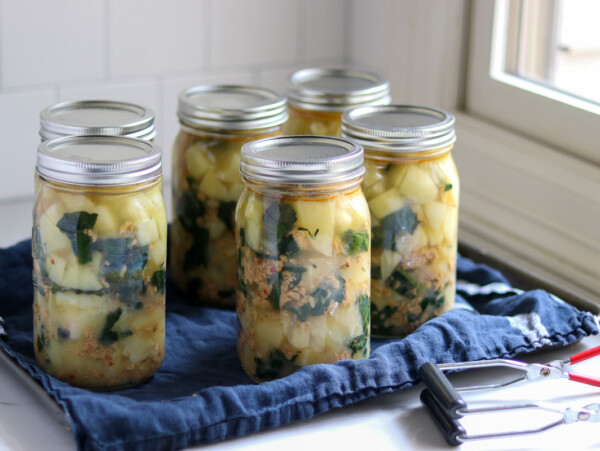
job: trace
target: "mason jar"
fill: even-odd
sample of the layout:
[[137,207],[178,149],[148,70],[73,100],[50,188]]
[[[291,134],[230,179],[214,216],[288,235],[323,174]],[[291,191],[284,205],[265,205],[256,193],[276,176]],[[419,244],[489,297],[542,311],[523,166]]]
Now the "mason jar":
[[216,85],[193,87],[180,93],[178,111],[181,127],[173,148],[173,176],[172,195],[174,209],[170,250],[170,268],[175,282],[192,302],[221,307],[235,307],[236,255],[234,233],[234,214],[237,202],[243,188],[240,172],[240,150],[243,144],[256,139],[280,134],[282,124],[287,118],[285,97],[266,89],[246,86]]
[[359,106],[389,104],[391,100],[389,82],[378,74],[357,70],[341,68],[310,68],[297,71],[288,78],[286,94],[288,98],[289,119],[284,126],[283,133],[287,135],[320,135],[338,137],[340,133],[342,113],[347,109]]
[[73,136],[42,142],[37,151],[37,186],[33,217],[33,275],[34,291],[33,340],[35,356],[41,368],[56,378],[77,386],[98,389],[116,389],[141,383],[149,379],[160,367],[165,351],[165,302],[167,219],[161,188],[161,150],[154,144],[144,140],[112,136]]
[[103,100],[84,100],[58,103],[48,107],[40,112],[40,134],[42,141],[68,136],[81,135],[115,135],[148,140],[153,140],[156,135],[154,113],[147,107],[126,102]]
[[302,366],[318,363],[331,363],[344,359],[363,359],[368,357],[370,342],[370,219],[368,207],[360,186],[364,172],[362,147],[350,141],[337,138],[309,136],[295,136],[264,139],[247,144],[242,149],[241,170],[245,185],[236,213],[237,272],[238,352],[243,367],[250,377],[258,382],[286,376]]
[[344,113],[342,121],[342,135],[353,139],[364,145],[366,173],[362,186],[369,204],[372,220],[372,282],[371,291],[372,309],[371,314],[373,335],[402,336],[415,330],[419,325],[453,307],[455,296],[459,179],[451,153],[455,141],[454,118],[450,113],[434,108],[406,105],[359,107]]

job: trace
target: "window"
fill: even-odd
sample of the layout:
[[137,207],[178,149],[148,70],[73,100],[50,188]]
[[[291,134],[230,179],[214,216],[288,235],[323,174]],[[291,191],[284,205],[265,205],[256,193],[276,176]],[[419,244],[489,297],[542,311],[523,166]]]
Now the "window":
[[467,97],[467,109],[472,113],[592,162],[600,163],[600,62],[600,37],[595,20],[600,14],[600,2],[593,0],[498,0],[494,2],[473,2],[472,29]]

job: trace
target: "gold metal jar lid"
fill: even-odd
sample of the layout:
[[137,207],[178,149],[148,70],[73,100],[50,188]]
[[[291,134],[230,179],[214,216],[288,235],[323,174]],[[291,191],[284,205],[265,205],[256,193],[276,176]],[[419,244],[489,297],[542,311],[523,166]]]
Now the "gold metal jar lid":
[[40,135],[44,141],[66,136],[83,135],[111,135],[124,136],[149,140],[154,139],[156,135],[154,113],[147,107],[140,105],[125,102],[104,100],[86,100],[59,103],[48,107],[40,112]]
[[358,107],[347,111],[342,115],[342,122],[341,135],[357,141],[365,147],[365,151],[372,157],[379,150],[388,153],[411,153],[441,149],[446,149],[456,141],[454,127],[455,119],[453,115],[443,110],[429,107],[410,105],[389,105],[381,106]]
[[220,131],[237,130],[248,130],[270,128],[283,124],[287,119],[287,102],[285,97],[273,91],[258,87],[235,85],[201,85],[187,89],[179,94],[178,110],[177,114],[182,123],[188,126],[212,129]]
[[144,140],[117,136],[111,136],[89,135],[90,136],[70,136],[43,142],[39,145],[37,153],[37,171],[40,176],[50,180],[67,184],[86,186],[102,186],[131,185],[150,181],[159,177],[162,172],[162,155],[160,147],[152,142]]
[[344,68],[306,68],[293,73],[288,79],[286,94],[290,105],[308,110],[338,112],[342,112],[349,108],[364,105],[374,105],[389,104],[391,100],[389,82],[380,75],[360,70]]
[[364,175],[363,156],[363,150],[361,145],[347,139],[317,136],[304,135],[302,136],[287,136],[268,138],[253,141],[244,145],[241,152],[241,173],[246,178],[269,183],[286,184],[319,185],[341,182],[355,179]]

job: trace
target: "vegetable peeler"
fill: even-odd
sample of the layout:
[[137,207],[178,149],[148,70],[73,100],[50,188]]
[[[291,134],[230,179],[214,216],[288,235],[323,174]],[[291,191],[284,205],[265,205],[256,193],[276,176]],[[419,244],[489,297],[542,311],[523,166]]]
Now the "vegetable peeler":
[[[529,364],[519,361],[507,359],[497,359],[468,362],[436,364],[432,362],[426,362],[419,369],[419,374],[427,388],[423,390],[420,397],[421,401],[429,410],[450,445],[457,446],[468,440],[472,440],[512,436],[541,432],[561,424],[567,424],[579,421],[600,422],[600,404],[591,404],[580,409],[557,409],[547,404],[533,403],[514,404],[477,408],[468,408],[467,404],[458,392],[503,388],[521,382],[545,379],[567,378],[573,381],[600,387],[600,379],[572,373],[570,366],[596,356],[600,355],[600,345],[572,356],[564,360],[557,360],[542,364]],[[481,414],[502,411],[524,410],[525,409],[537,409],[561,414],[563,418],[538,428],[487,434],[469,435],[459,421],[464,416],[470,414]],[[495,384],[461,387],[454,387],[446,377],[444,371],[459,370],[491,367],[508,367],[523,371],[523,375],[507,381]]]

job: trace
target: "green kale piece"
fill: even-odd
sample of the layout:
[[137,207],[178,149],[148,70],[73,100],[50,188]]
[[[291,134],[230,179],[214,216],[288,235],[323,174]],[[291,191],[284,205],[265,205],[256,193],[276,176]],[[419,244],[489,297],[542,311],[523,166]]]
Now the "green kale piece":
[[412,234],[420,222],[417,218],[416,214],[408,204],[402,208],[393,212],[386,216],[381,221],[381,226],[377,227],[373,229],[373,246],[382,246],[386,249],[395,250],[395,236],[402,233],[408,233]]
[[369,249],[369,244],[370,240],[368,231],[361,232],[357,232],[349,228],[342,236],[342,244],[346,255],[353,255],[358,253],[367,252]]
[[46,333],[45,325],[41,325],[40,332],[37,338],[37,347],[39,352],[42,352],[49,343],[49,339]]
[[197,197],[196,183],[194,179],[188,176],[187,180],[189,188],[181,192],[176,204],[175,210],[177,219],[178,219],[184,228],[184,229],[193,234],[193,232],[197,226],[197,218],[205,216],[206,210],[205,203]]
[[452,189],[453,187],[452,183],[446,183],[444,186],[444,191],[448,191]]
[[357,300],[359,306],[359,310],[361,315],[364,333],[369,334],[370,324],[370,320],[371,306],[370,297],[366,294],[361,294]]
[[235,212],[237,201],[220,201],[218,206],[218,210],[217,214],[218,218],[222,220],[226,225],[228,230],[234,230],[235,222]]
[[306,271],[305,267],[298,265],[284,265],[282,269],[282,273],[287,271],[293,275],[293,280],[290,282],[289,289],[293,289],[300,283],[302,278],[302,274]]
[[298,252],[299,248],[293,237],[289,234],[292,230],[297,220],[296,212],[290,204],[283,202],[273,202],[265,211],[263,217],[265,240],[269,248],[273,249],[277,249],[279,255],[291,256]]
[[207,267],[209,258],[208,253],[208,245],[210,237],[210,234],[208,229],[204,227],[196,226],[193,232],[193,239],[192,246],[185,252],[183,266],[185,271],[200,267]]
[[369,296],[366,294],[362,294],[357,299],[357,301],[362,320],[363,333],[354,338],[350,343],[349,346],[353,354],[361,351],[364,357],[367,353],[367,344],[370,333],[370,324],[371,304]]
[[292,230],[297,220],[297,216],[295,211],[291,205],[285,202],[273,202],[266,210],[263,216],[264,225],[265,229],[265,233],[274,234],[276,235],[277,241],[281,240],[284,236]]
[[371,305],[371,327],[375,334],[376,333],[388,334],[393,331],[393,326],[386,326],[385,322],[395,314],[397,310],[397,306],[386,305],[383,309],[379,310],[373,302]]
[[289,359],[285,355],[280,349],[275,349],[271,351],[266,359],[255,357],[256,369],[255,375],[258,380],[269,380],[284,377],[291,374],[300,367],[294,363],[299,354],[296,354]]
[[299,227],[298,230],[308,233],[311,238],[314,239],[316,238],[319,232],[319,229],[317,228],[314,233],[310,232],[310,230],[306,228],[302,227]]
[[422,315],[430,306],[435,309],[442,307],[444,302],[444,295],[442,291],[437,292],[434,290],[428,290],[426,294],[423,298],[419,303],[419,305],[421,310],[418,315],[410,312],[407,313],[407,320],[410,322],[415,322],[419,320],[422,316]]
[[278,246],[278,254],[288,256],[286,257],[291,257],[297,253],[298,253],[300,249],[297,243],[291,235],[287,235],[279,241]]
[[368,334],[361,334],[353,339],[350,343],[349,347],[353,354],[360,352],[366,357],[367,350]]
[[76,294],[94,295],[98,296],[102,296],[108,294],[111,290],[109,288],[105,288],[98,290],[85,290],[70,288],[66,288],[59,285],[53,282],[50,288],[52,294],[59,292],[70,292]]
[[163,294],[165,293],[166,283],[166,271],[163,266],[163,268],[154,272],[150,280],[150,284],[156,287],[158,293]]
[[103,260],[100,266],[100,275],[105,279],[109,286],[111,292],[116,293],[121,301],[132,305],[136,302],[140,295],[144,294],[146,290],[143,277],[143,271],[147,264],[149,247],[148,245],[142,246],[134,243],[133,238],[127,237],[118,237],[116,238],[108,238],[97,241],[96,247],[103,255]]
[[271,287],[271,291],[267,297],[267,298],[271,303],[274,310],[280,310],[281,281],[281,276],[280,272],[275,272],[266,278]]
[[382,273],[381,266],[372,264],[371,267],[371,279],[380,280],[381,280],[382,276]]
[[78,257],[78,261],[81,265],[92,261],[92,239],[88,232],[92,230],[97,220],[98,214],[94,213],[90,213],[83,211],[76,211],[78,212],[65,213],[62,218],[57,222],[57,227],[70,239],[74,253]]
[[342,277],[338,278],[339,283],[339,287],[335,287],[330,282],[322,281],[316,289],[310,294],[315,300],[315,305],[312,307],[310,303],[306,303],[298,307],[287,304],[282,308],[293,313],[301,322],[305,322],[309,316],[319,316],[324,314],[331,303],[332,302],[343,302],[345,291],[345,281]]
[[115,325],[120,318],[123,312],[122,308],[117,308],[107,314],[106,320],[102,330],[98,341],[104,346],[109,346],[111,345],[120,339],[132,335],[132,331],[127,331],[121,332],[112,330]]
[[386,281],[386,285],[391,288],[399,294],[409,299],[414,299],[421,292],[423,288],[416,280],[416,279],[401,267],[401,264],[398,264]]
[[57,329],[57,333],[59,337],[63,339],[67,339],[70,338],[70,331],[67,329],[63,329],[65,328],[58,327]]

